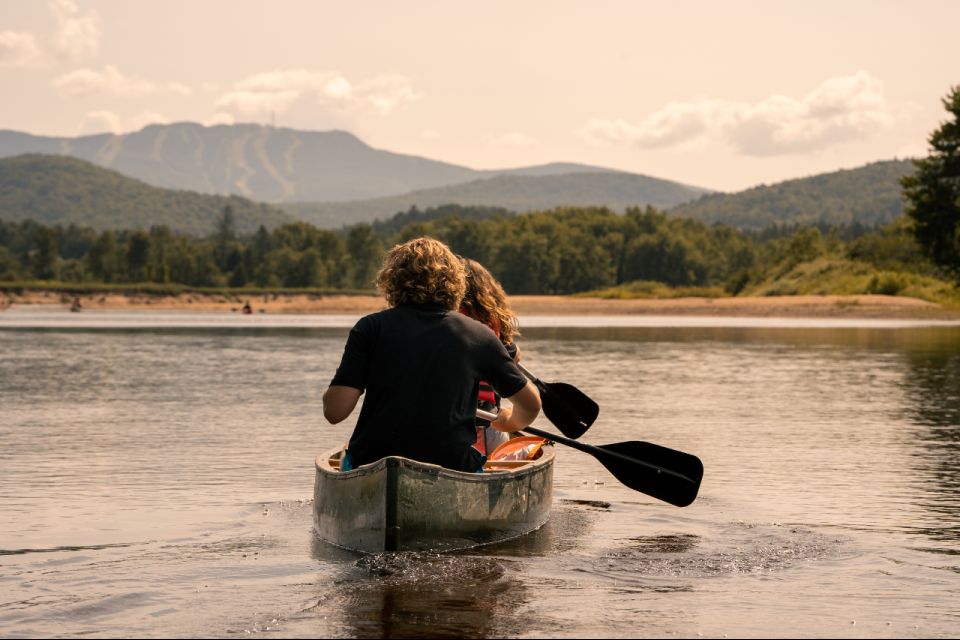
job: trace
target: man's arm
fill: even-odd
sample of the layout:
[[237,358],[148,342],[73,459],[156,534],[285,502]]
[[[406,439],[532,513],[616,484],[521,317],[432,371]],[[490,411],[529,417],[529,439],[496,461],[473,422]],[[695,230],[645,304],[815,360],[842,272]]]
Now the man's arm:
[[507,398],[512,404],[512,408],[508,407],[501,408],[498,419],[491,423],[491,427],[499,431],[508,432],[518,431],[532,423],[539,414],[541,407],[541,402],[538,390],[529,380],[516,394]]
[[323,412],[326,419],[332,424],[336,424],[347,418],[356,406],[363,391],[352,387],[337,385],[331,385],[326,391],[323,396]]

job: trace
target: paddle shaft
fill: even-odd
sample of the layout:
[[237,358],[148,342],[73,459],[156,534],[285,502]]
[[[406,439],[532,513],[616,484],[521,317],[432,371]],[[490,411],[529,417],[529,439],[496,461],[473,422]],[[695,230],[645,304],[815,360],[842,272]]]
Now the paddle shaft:
[[520,363],[516,363],[521,372],[539,388],[545,385],[534,375]]
[[[609,456],[620,460],[625,463],[642,466],[659,474],[664,474],[686,482],[692,485],[698,484],[687,476],[645,461],[621,454],[617,452],[582,443],[577,441],[553,434],[528,426],[523,429],[524,432],[571,447],[594,456]],[[498,414],[478,409],[477,416],[481,418],[492,422],[497,419]]]

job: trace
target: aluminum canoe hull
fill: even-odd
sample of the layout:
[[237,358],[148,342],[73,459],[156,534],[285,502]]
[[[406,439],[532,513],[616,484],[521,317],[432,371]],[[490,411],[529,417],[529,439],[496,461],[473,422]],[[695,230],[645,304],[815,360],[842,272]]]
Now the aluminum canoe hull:
[[467,548],[514,538],[539,528],[548,521],[552,500],[554,452],[552,447],[545,447],[542,458],[512,469],[479,473],[466,473],[401,457],[388,457],[343,473],[336,468],[339,448],[317,456],[314,495],[314,526],[318,537],[340,547],[363,552],[436,550],[445,551]]

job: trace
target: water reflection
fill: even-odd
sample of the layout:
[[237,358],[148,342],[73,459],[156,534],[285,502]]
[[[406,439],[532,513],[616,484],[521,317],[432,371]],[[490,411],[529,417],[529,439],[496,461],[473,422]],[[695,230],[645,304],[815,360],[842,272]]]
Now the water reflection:
[[538,530],[510,541],[447,554],[416,552],[386,553],[363,555],[339,549],[314,537],[311,551],[314,558],[325,566],[336,564],[335,575],[322,578],[323,589],[313,597],[314,603],[300,612],[300,618],[336,618],[335,626],[342,626],[350,637],[484,638],[513,636],[527,625],[521,612],[532,597],[522,575],[524,559],[553,557],[579,547],[593,525],[590,516],[577,506],[554,508],[549,522]]
[[960,327],[921,327],[881,329],[865,327],[837,327],[809,328],[782,326],[760,327],[539,327],[523,327],[523,339],[557,341],[557,345],[577,341],[589,341],[639,343],[665,343],[781,344],[795,346],[834,345],[846,348],[890,350],[911,349],[955,351],[960,341]]
[[[920,503],[930,516],[926,521],[917,523],[916,530],[936,541],[955,541],[960,539],[960,354],[954,349],[927,348],[907,351],[906,358],[909,370],[902,383],[908,401],[904,408],[915,427],[909,435],[918,445],[914,454],[915,473],[925,479],[923,496]],[[955,549],[939,549],[945,553],[956,553]]]
[[[506,561],[486,557],[407,552],[360,556],[352,562],[340,565],[332,578],[323,580],[325,587],[315,597],[315,603],[301,612],[301,617],[326,618],[334,618],[333,626],[349,637],[370,638],[415,637],[421,638],[444,637],[504,637],[512,632],[516,608],[527,601],[526,589]],[[328,550],[320,550],[320,556],[327,556]]]

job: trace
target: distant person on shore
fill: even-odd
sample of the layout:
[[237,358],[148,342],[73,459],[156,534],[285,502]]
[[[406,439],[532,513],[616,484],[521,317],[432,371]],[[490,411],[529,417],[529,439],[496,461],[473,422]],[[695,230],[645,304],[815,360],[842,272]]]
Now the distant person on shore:
[[473,472],[482,470],[486,457],[476,449],[476,410],[480,379],[488,381],[491,387],[513,403],[512,411],[505,409],[491,426],[499,431],[514,432],[532,423],[540,411],[540,398],[535,386],[526,380],[497,336],[488,327],[458,312],[467,287],[464,265],[442,242],[421,237],[394,247],[387,254],[375,280],[390,308],[361,318],[350,332],[339,367],[323,397],[324,416],[333,425],[350,416],[363,393],[367,394],[340,468],[344,471],[389,456],[402,456],[454,469]]
[[242,313],[245,314],[252,314],[252,308],[249,301],[245,301],[245,302],[242,308]]
[[[502,286],[485,267],[478,262],[467,258],[461,258],[466,274],[466,291],[459,312],[486,325],[498,337],[513,360],[519,363],[519,349],[513,340],[519,333],[517,316],[512,312]],[[484,420],[477,419],[477,448],[485,455],[489,456],[497,447],[509,439],[509,435],[502,431],[489,427],[490,423]],[[478,407],[483,410],[497,412],[500,407],[501,396],[485,381],[481,381],[478,398]]]
[[82,311],[83,307],[81,301],[79,297],[75,297],[70,307],[70,312],[78,312]]

